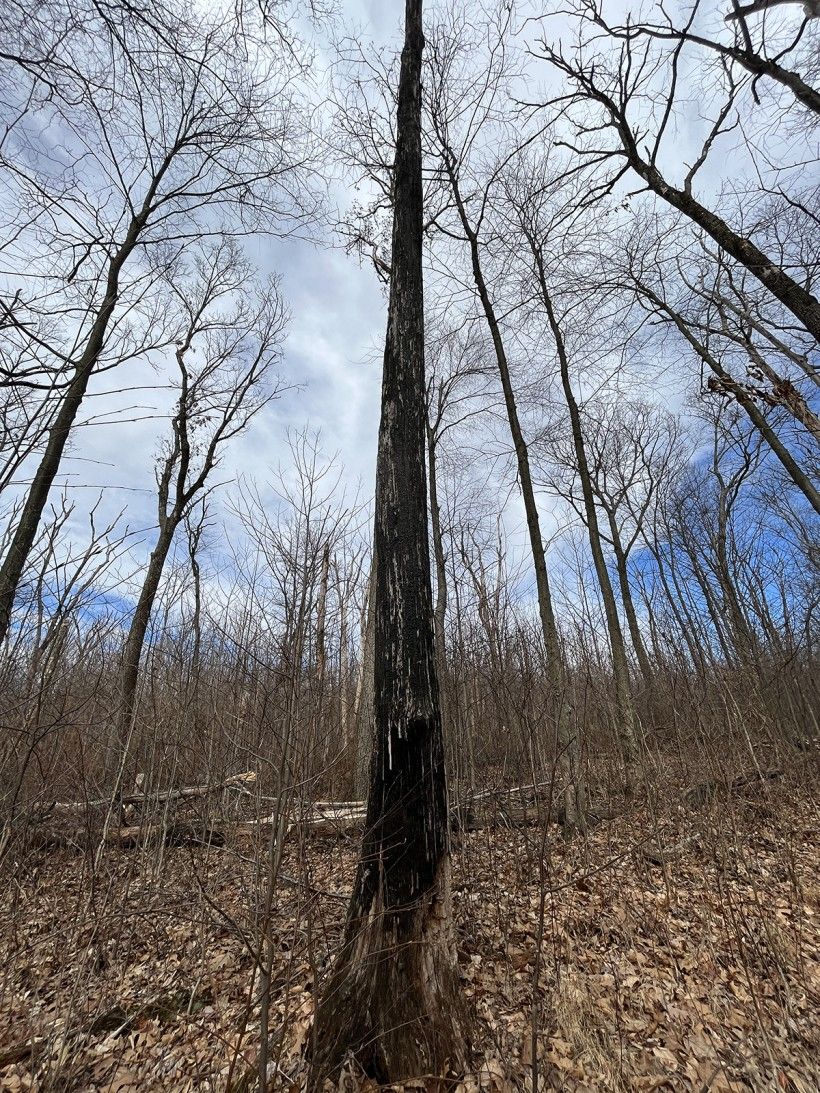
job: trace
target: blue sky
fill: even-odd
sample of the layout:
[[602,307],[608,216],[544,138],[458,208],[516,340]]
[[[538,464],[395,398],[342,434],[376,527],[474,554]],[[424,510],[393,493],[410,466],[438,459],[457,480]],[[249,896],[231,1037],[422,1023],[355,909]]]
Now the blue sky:
[[[370,264],[346,253],[326,230],[316,239],[259,237],[248,242],[249,253],[263,271],[277,273],[291,317],[280,372],[290,389],[268,406],[225,453],[217,478],[226,484],[243,475],[255,479],[262,490],[288,458],[287,433],[307,430],[320,431],[325,455],[337,457],[345,469],[345,481],[353,491],[360,485],[364,497],[372,493],[379,411],[380,365],[385,319],[385,293]],[[137,363],[95,379],[80,421],[104,417],[108,423],[78,428],[57,482],[68,487],[76,506],[71,532],[80,542],[88,531],[87,512],[102,494],[99,523],[120,512],[133,533],[136,556],[145,556],[151,545],[156,521],[154,467],[161,437],[167,431],[172,395],[148,363]],[[342,0],[344,21],[367,37],[397,44],[403,3],[374,0]],[[704,126],[697,71],[690,71],[691,97],[678,119],[676,136],[669,146],[667,167],[679,173]],[[742,160],[736,149],[734,167],[730,157],[715,155],[699,178],[699,187],[713,195],[724,180],[735,177]],[[523,520],[517,490],[500,492],[499,501],[508,496],[508,525],[520,547],[524,545]],[[679,405],[692,378],[687,375],[655,392],[665,402]],[[336,174],[332,197],[343,209],[352,197],[351,187]],[[543,530],[547,537],[555,527],[549,499],[543,498]],[[704,8],[706,20],[720,20],[721,4]],[[320,43],[317,50],[318,72],[329,58],[328,50]],[[224,489],[213,499],[217,525]],[[140,388],[126,393],[104,393],[122,387]],[[561,30],[560,17],[551,21],[555,33]],[[212,545],[218,548],[218,535],[212,532]],[[544,66],[539,66],[536,78],[543,79]]]

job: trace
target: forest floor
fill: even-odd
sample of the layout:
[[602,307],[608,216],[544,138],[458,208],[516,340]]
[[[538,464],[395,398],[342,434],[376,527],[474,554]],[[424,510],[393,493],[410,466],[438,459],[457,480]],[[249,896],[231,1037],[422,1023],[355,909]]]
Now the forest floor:
[[[462,1092],[532,1090],[535,1058],[539,1090],[680,1090],[719,1093],[750,1090],[820,1091],[820,855],[817,801],[783,782],[693,812],[677,807],[652,816],[646,808],[595,827],[587,837],[566,845],[557,827],[471,832],[455,839],[454,899],[463,987],[475,1013],[474,1072],[448,1087]],[[250,1089],[260,1043],[259,977],[254,972],[265,851],[245,840],[232,846],[110,852],[91,871],[87,858],[62,852],[44,855],[2,885],[0,915],[0,1090],[168,1091]],[[323,975],[339,937],[356,856],[356,839],[312,838],[288,844],[270,918],[269,1088],[295,1091],[304,1085],[316,976]],[[375,1088],[349,1077],[341,1089]]]

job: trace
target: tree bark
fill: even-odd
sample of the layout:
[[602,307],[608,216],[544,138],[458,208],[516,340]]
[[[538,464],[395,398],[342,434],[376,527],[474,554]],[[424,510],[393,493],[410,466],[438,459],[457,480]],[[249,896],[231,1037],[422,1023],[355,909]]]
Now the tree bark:
[[394,184],[392,267],[384,364],[375,510],[375,738],[365,830],[342,949],[318,1002],[313,1038],[310,1087],[317,1090],[351,1055],[370,1078],[387,1083],[461,1068],[465,1060],[465,1032],[459,993],[450,893],[450,857],[446,779],[436,665],[428,535],[425,436],[424,329],[422,260],[421,67],[423,45],[421,0],[406,0],[405,40],[400,68]]
[[159,537],[151,554],[143,583],[123,650],[121,676],[121,698],[119,716],[119,739],[123,748],[127,748],[133,718],[141,655],[152,610],[177,524],[169,516],[161,524]]
[[331,742],[329,734],[324,734],[323,716],[327,661],[326,638],[326,617],[330,562],[330,543],[326,542],[322,554],[317,602],[315,671],[316,696],[313,706],[314,729],[313,738],[313,747],[321,751],[323,768],[327,766]]
[[60,465],[71,431],[84,398],[91,376],[104,348],[109,325],[119,298],[121,271],[134,249],[147,222],[157,190],[171,160],[166,157],[153,179],[142,205],[132,218],[122,242],[110,260],[106,277],[105,294],[90,330],[85,346],[75,365],[73,374],[50,428],[45,449],[29,490],[18,524],[0,571],[0,644],[4,641],[10,624],[13,606],[20,580],[33,545],[50,490]]
[[548,679],[553,706],[558,762],[564,796],[565,830],[568,835],[576,828],[585,830],[586,793],[581,762],[581,746],[577,727],[573,725],[568,700],[567,673],[554,612],[538,511],[532,479],[528,449],[521,426],[504,344],[496,313],[482,269],[478,237],[470,222],[455,169],[455,158],[445,143],[445,165],[460,221],[469,244],[473,278],[491,336],[513,443],[535,574],[539,614],[546,653]]
[[609,530],[616,562],[622,600],[632,643],[644,682],[648,685],[652,682],[652,666],[640,630],[635,609],[629,577],[627,559],[614,512],[610,509],[605,508],[609,526]]
[[367,796],[369,771],[375,733],[374,722],[374,705],[375,693],[374,670],[376,631],[375,601],[376,559],[374,548],[368,585],[361,653],[354,712],[355,736],[355,749],[353,779],[354,798],[363,799]]
[[757,395],[769,405],[784,407],[796,421],[809,431],[816,443],[820,444],[820,417],[813,412],[805,398],[791,381],[774,370],[749,337],[743,341],[755,372],[771,384],[771,388],[751,392],[752,396]]
[[436,575],[436,594],[434,610],[434,629],[436,648],[438,676],[440,684],[443,678],[445,666],[445,622],[447,606],[447,591],[445,558],[441,525],[441,514],[438,496],[437,465],[437,437],[428,420],[425,424],[426,430],[429,476],[430,512],[431,528],[433,539],[433,552]]
[[627,655],[615,599],[603,552],[590,473],[587,459],[579,408],[575,398],[569,374],[569,364],[562,332],[556,317],[547,284],[542,256],[536,240],[529,237],[542,299],[558,353],[562,386],[568,410],[578,472],[581,484],[591,553],[603,601],[609,639],[615,685],[616,725],[624,760],[625,790],[628,795],[634,793],[637,783],[638,745],[635,713],[630,684]]

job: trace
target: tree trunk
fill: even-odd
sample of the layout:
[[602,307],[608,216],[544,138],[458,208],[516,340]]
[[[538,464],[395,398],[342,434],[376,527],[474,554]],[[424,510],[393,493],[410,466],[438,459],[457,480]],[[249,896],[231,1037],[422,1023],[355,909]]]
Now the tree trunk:
[[127,747],[132,723],[138,680],[140,659],[151,614],[177,523],[167,516],[161,526],[157,542],[151,554],[143,583],[123,650],[120,691],[121,695],[119,718],[119,739],[123,749]]
[[737,660],[744,665],[753,665],[758,662],[756,638],[742,606],[729,558],[728,546],[729,538],[730,504],[726,487],[715,469],[715,475],[718,485],[718,511],[715,532],[715,573],[721,594],[723,618],[727,619]]
[[671,307],[648,286],[637,278],[633,278],[636,288],[654,305],[669,318],[684,338],[714,374],[717,386],[713,389],[721,390],[734,397],[763,437],[794,483],[803,493],[816,512],[820,513],[820,493],[780,439],[755,401],[744,387],[731,377],[703,343],[693,333],[682,315]]
[[145,225],[161,174],[153,181],[140,211],[131,220],[123,242],[110,261],[107,274],[105,295],[90,330],[88,338],[49,431],[47,444],[31,485],[15,532],[0,571],[0,643],[4,642],[10,623],[13,606],[20,580],[36,537],[39,524],[73,426],[85,395],[91,376],[104,347],[108,327],[118,300],[122,267],[132,252]]
[[[356,744],[351,734],[349,708],[350,655],[348,625],[348,586],[343,581],[339,567],[335,566],[338,592],[340,624],[339,643],[339,720],[341,736],[346,758],[345,769],[348,761],[355,764],[355,750]],[[340,788],[342,794],[347,788],[346,784]],[[339,789],[337,777],[337,793]]]
[[313,747],[321,751],[323,767],[327,767],[331,743],[329,734],[324,732],[324,697],[326,681],[327,654],[326,645],[326,616],[330,561],[330,546],[327,542],[323,548],[317,604],[315,671],[316,694],[313,706],[314,727],[313,740]]
[[629,577],[626,554],[624,550],[614,512],[609,509],[605,509],[616,562],[623,604],[632,643],[644,682],[648,685],[652,680],[652,667],[640,630],[635,609]]
[[623,754],[625,773],[625,789],[628,795],[635,791],[637,780],[638,748],[635,714],[630,685],[628,660],[615,599],[603,552],[590,474],[587,460],[579,409],[570,380],[568,359],[562,333],[556,318],[548,288],[541,255],[535,240],[530,238],[539,285],[549,324],[554,338],[559,359],[562,386],[568,409],[578,472],[581,484],[591,553],[604,605],[614,675],[617,731]]
[[769,365],[764,356],[757,348],[749,337],[743,342],[754,369],[771,384],[771,388],[752,394],[757,394],[770,405],[782,406],[803,426],[809,431],[816,442],[820,445],[820,418],[813,412],[805,398],[790,380],[780,375]]
[[375,702],[376,733],[364,839],[349,909],[343,946],[317,1005],[310,1084],[316,1090],[352,1055],[367,1075],[384,1083],[461,1068],[465,1060],[465,1031],[461,1013],[450,895],[450,858],[446,776],[436,669],[426,493],[423,281],[422,276],[421,64],[423,45],[421,0],[406,0],[405,38],[399,81],[391,283],[385,351],[375,510],[376,585]]
[[353,780],[353,790],[355,799],[365,799],[368,791],[369,770],[375,732],[374,721],[374,674],[376,627],[375,604],[376,558],[374,547],[368,584],[360,663],[354,707],[355,739],[355,750]]
[[686,190],[680,190],[666,182],[656,167],[642,159],[631,137],[627,140],[626,134],[621,126],[628,160],[635,171],[655,193],[698,225],[727,253],[752,273],[800,322],[816,340],[820,342],[820,303],[815,297],[774,262],[752,242],[736,232],[721,218],[701,204]]
[[434,630],[436,646],[437,666],[440,686],[444,676],[445,664],[445,622],[447,606],[447,591],[445,558],[441,525],[441,515],[438,494],[437,469],[437,437],[428,420],[426,427],[429,476],[430,511],[431,528],[433,539],[433,552],[436,575],[436,596],[434,610]]
[[452,154],[445,149],[445,163],[459,217],[470,247],[473,278],[492,339],[517,465],[519,481],[524,504],[535,577],[540,620],[547,659],[547,671],[554,716],[557,761],[564,793],[565,833],[570,835],[576,827],[585,830],[585,809],[586,793],[581,763],[581,749],[577,726],[573,722],[568,703],[567,673],[553,607],[539,517],[531,474],[528,448],[523,436],[505,348],[496,314],[482,270],[477,235],[470,222],[462,196]]

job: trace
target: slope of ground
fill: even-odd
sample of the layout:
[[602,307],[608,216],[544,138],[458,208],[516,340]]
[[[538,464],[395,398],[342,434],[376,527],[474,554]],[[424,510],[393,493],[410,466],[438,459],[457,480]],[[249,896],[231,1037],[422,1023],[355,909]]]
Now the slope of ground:
[[[810,798],[783,784],[693,813],[680,809],[652,816],[646,808],[595,828],[586,839],[565,845],[557,827],[474,832],[457,837],[454,897],[464,989],[475,1012],[475,1072],[443,1084],[422,1076],[406,1088],[448,1087],[463,1092],[520,1090],[679,1090],[724,1093],[766,1089],[810,1093],[820,1089],[820,858],[817,808]],[[225,847],[112,852],[94,863],[67,853],[43,855],[3,885],[0,948],[0,1087],[4,1090],[170,1091],[252,1089],[263,1031],[267,1026],[269,1089],[299,1090],[306,1072],[314,989],[339,938],[356,852],[355,840],[310,839],[288,844],[265,922],[266,847],[244,840]],[[341,1089],[368,1088],[353,1075],[343,1075]],[[267,1013],[260,1005],[265,974],[269,982]]]

